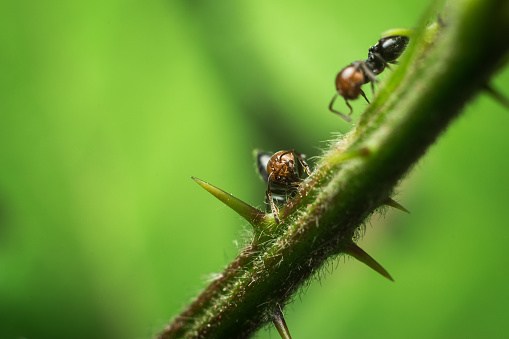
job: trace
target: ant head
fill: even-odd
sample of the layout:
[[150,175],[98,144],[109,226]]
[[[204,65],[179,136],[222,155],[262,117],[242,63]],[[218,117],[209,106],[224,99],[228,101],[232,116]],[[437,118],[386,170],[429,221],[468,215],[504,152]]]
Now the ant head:
[[336,78],[336,88],[338,93],[346,99],[356,99],[359,95],[361,91],[361,87],[365,82],[365,76],[364,72],[361,67],[362,61],[356,61],[339,72]]
[[299,177],[296,171],[295,166],[295,159],[293,153],[288,151],[279,151],[273,155],[267,164],[267,172],[272,182],[283,185],[289,185],[295,182],[299,182]]

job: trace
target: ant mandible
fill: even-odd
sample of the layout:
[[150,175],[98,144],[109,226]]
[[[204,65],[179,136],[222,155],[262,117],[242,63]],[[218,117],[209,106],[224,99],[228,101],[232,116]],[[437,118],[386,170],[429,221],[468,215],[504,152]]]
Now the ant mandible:
[[[361,87],[369,81],[374,92],[374,84],[377,80],[376,75],[382,73],[385,67],[390,68],[389,63],[393,64],[397,63],[396,59],[404,52],[410,37],[401,35],[391,35],[382,38],[373,46],[369,48],[368,57],[365,61],[360,60],[356,61],[342,69],[335,78],[336,93],[329,104],[329,111],[337,114],[347,121],[351,121],[350,115],[352,114],[353,109],[347,100],[354,100],[361,94],[368,103],[370,103]],[[333,109],[333,104],[338,96],[342,96],[350,110],[348,116],[343,114],[338,111]]]
[[[280,224],[279,214],[279,210],[273,200],[281,201],[285,200],[282,196],[287,194],[294,195],[301,183],[301,178],[303,174],[303,169],[310,176],[310,171],[308,166],[304,159],[304,156],[293,149],[292,150],[280,151],[274,154],[268,160],[269,154],[264,152],[256,152],[257,162],[259,173],[267,184],[266,197],[270,205],[271,211],[277,224]],[[273,193],[278,196],[273,198]],[[294,161],[296,157],[298,162]],[[271,190],[271,183],[273,187]]]

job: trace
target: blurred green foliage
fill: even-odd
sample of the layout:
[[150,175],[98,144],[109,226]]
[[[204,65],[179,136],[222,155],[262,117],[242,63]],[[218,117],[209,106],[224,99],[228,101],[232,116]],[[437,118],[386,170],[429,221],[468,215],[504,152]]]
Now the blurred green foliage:
[[[307,3],[284,1],[131,1],[6,1],[0,2],[0,338],[149,338],[159,331],[206,283],[209,273],[219,272],[238,253],[233,240],[245,241],[244,222],[192,182],[190,174],[206,180],[252,204],[262,207],[265,188],[255,173],[251,152],[255,147],[273,151],[294,148],[311,156],[319,155],[332,133],[348,131],[348,124],[327,111],[336,72],[352,61],[365,58],[369,48],[387,28],[414,26],[427,4],[407,1],[322,1]],[[404,181],[396,199],[413,212],[409,216],[389,209],[385,218],[373,217],[361,245],[390,271],[397,283],[391,284],[353,260],[340,260],[328,266],[327,278],[311,284],[306,293],[286,310],[287,321],[294,338],[451,338],[504,337],[508,331],[509,269],[504,265],[509,234],[504,212],[509,198],[509,164],[505,150],[509,113],[485,95],[478,98]],[[509,71],[505,71],[494,80],[494,85],[509,96]],[[278,337],[276,331],[260,331],[259,338]],[[353,103],[356,117],[366,104],[359,100]]]

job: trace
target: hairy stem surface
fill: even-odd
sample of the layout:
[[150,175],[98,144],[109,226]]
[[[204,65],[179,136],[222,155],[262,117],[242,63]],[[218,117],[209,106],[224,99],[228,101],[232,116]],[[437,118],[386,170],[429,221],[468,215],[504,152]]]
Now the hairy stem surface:
[[[195,301],[160,334],[158,338],[245,338],[268,322],[272,322],[274,314],[291,301],[294,295],[328,259],[349,251],[357,230],[370,214],[386,202],[396,185],[469,101],[489,83],[490,78],[504,62],[509,48],[509,2],[501,0],[456,0],[447,2],[437,23],[430,25],[427,21],[412,35],[410,45],[388,81],[379,88],[376,98],[362,116],[356,128],[345,137],[335,141],[320,161],[311,176],[304,181],[297,196],[280,211],[281,224],[277,225],[271,215],[251,219],[255,231],[252,243],[197,297]],[[437,13],[434,6],[429,13]]]

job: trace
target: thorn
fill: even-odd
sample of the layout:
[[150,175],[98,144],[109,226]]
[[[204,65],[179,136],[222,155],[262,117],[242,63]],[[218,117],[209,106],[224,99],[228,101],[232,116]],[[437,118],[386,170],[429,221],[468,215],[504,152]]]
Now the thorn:
[[197,178],[190,176],[193,180],[210,193],[225,204],[236,212],[245,219],[251,224],[256,227],[263,221],[265,217],[265,213],[257,209],[235,197],[216,187]]
[[372,153],[370,148],[365,146],[363,147],[361,147],[358,151],[360,156],[365,157],[369,156]]
[[278,308],[273,315],[273,322],[276,328],[281,336],[282,339],[291,339],[291,335],[290,334],[282,312],[280,308]]
[[399,210],[407,213],[410,214],[410,211],[408,210],[400,204],[391,198],[387,198],[384,204],[397,209]]
[[355,243],[351,243],[349,247],[345,251],[345,252],[368,266],[388,279],[394,281],[390,275],[379,263],[357,245]]
[[502,105],[507,109],[509,109],[509,100],[500,92],[489,85],[485,85],[484,88],[485,91],[496,101]]

